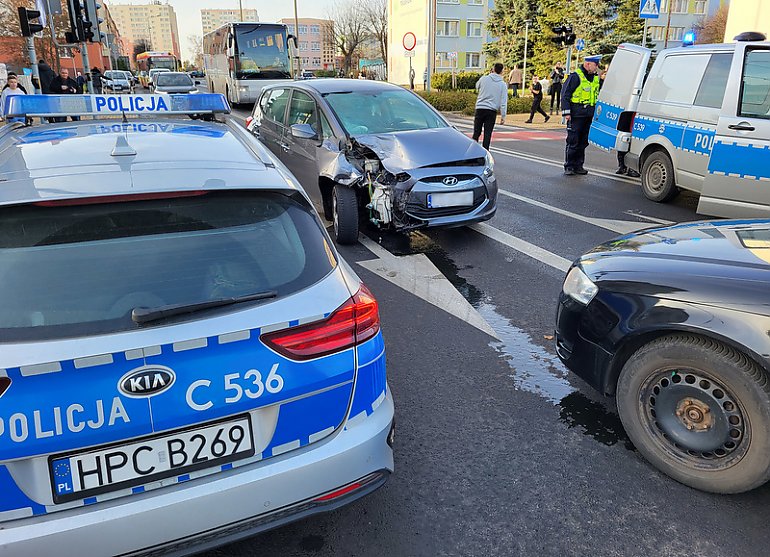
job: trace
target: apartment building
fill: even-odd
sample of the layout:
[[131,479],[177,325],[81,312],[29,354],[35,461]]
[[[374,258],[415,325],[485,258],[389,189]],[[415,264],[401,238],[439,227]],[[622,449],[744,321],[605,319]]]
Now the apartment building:
[[[407,85],[409,77],[409,58],[415,73],[415,82],[421,86],[430,56],[431,64],[431,73],[468,70],[479,71],[487,67],[482,45],[492,40],[484,25],[494,5],[494,0],[388,0],[389,27],[388,32],[388,55],[389,81]],[[404,38],[407,34],[414,34],[415,46],[410,56],[405,55]],[[408,47],[412,40],[411,35],[406,40]]]
[[[181,61],[177,17],[173,6],[156,0],[147,4],[130,5],[110,4],[110,11],[122,38],[125,50],[129,53],[133,54],[133,45],[140,40],[149,40],[152,51],[168,52],[173,54]],[[133,65],[133,56],[131,58]]]
[[335,70],[335,46],[330,30],[330,20],[311,18],[298,18],[298,29],[295,33],[295,20],[291,18],[284,18],[279,22],[287,25],[289,33],[297,37],[302,70]]
[[[696,31],[705,19],[713,15],[722,4],[729,4],[729,0],[660,0],[660,14],[658,19],[649,19],[648,40],[654,43],[655,50],[682,46],[682,42],[685,34],[691,31]],[[668,40],[666,43],[666,33],[668,33]]]
[[241,9],[201,9],[201,15],[202,33],[205,35],[228,23],[235,22],[259,22],[257,9],[242,9],[243,14],[241,17]]

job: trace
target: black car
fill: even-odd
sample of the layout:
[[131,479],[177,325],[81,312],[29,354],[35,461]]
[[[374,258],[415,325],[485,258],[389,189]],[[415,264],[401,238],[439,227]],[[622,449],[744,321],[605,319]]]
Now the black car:
[[441,114],[415,94],[396,85],[368,80],[334,79],[315,79],[270,86],[264,89],[246,125],[293,173],[326,217],[333,222],[335,239],[338,243],[353,243],[357,240],[360,220],[368,220],[380,227],[404,231],[423,227],[463,225],[490,219],[496,212],[497,184],[491,155],[481,146],[450,125]]
[[631,441],[647,460],[674,479],[692,487],[718,493],[737,493],[755,488],[770,479],[770,219],[689,223],[627,235],[601,245],[581,257],[569,270],[559,300],[556,329],[556,351],[567,367],[602,393],[615,396],[620,417]]

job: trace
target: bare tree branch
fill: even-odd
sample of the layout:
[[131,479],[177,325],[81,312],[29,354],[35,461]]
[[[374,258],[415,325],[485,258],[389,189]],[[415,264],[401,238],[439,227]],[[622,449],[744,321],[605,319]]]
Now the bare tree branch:
[[388,41],[388,21],[387,4],[386,0],[364,0],[362,8],[366,21],[366,25],[367,31],[371,38],[377,42],[382,60],[387,62]]
[[343,64],[346,75],[350,72],[355,58],[367,37],[366,17],[360,3],[354,0],[337,0],[331,7],[327,18],[329,22],[327,31],[333,39],[336,48],[343,57]]

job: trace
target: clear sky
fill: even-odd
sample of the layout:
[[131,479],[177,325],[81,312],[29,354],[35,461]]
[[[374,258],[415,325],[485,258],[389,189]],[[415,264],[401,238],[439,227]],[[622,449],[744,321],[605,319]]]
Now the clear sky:
[[[200,9],[216,9],[239,8],[239,0],[161,0],[165,3],[171,4],[176,12],[179,30],[179,40],[183,58],[190,59],[190,45],[187,39],[190,34],[202,35]],[[283,18],[294,17],[293,0],[242,0],[243,8],[256,9],[261,22],[274,22]],[[335,0],[297,0],[298,17],[326,17],[328,10]],[[107,0],[105,4],[148,4],[149,0]]]

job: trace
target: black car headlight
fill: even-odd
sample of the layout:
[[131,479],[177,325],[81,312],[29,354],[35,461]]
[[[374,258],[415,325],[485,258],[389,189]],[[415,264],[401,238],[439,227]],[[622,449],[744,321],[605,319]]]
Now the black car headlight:
[[598,292],[598,288],[590,278],[578,267],[573,267],[566,276],[563,286],[563,292],[576,301],[584,305],[588,305]]

